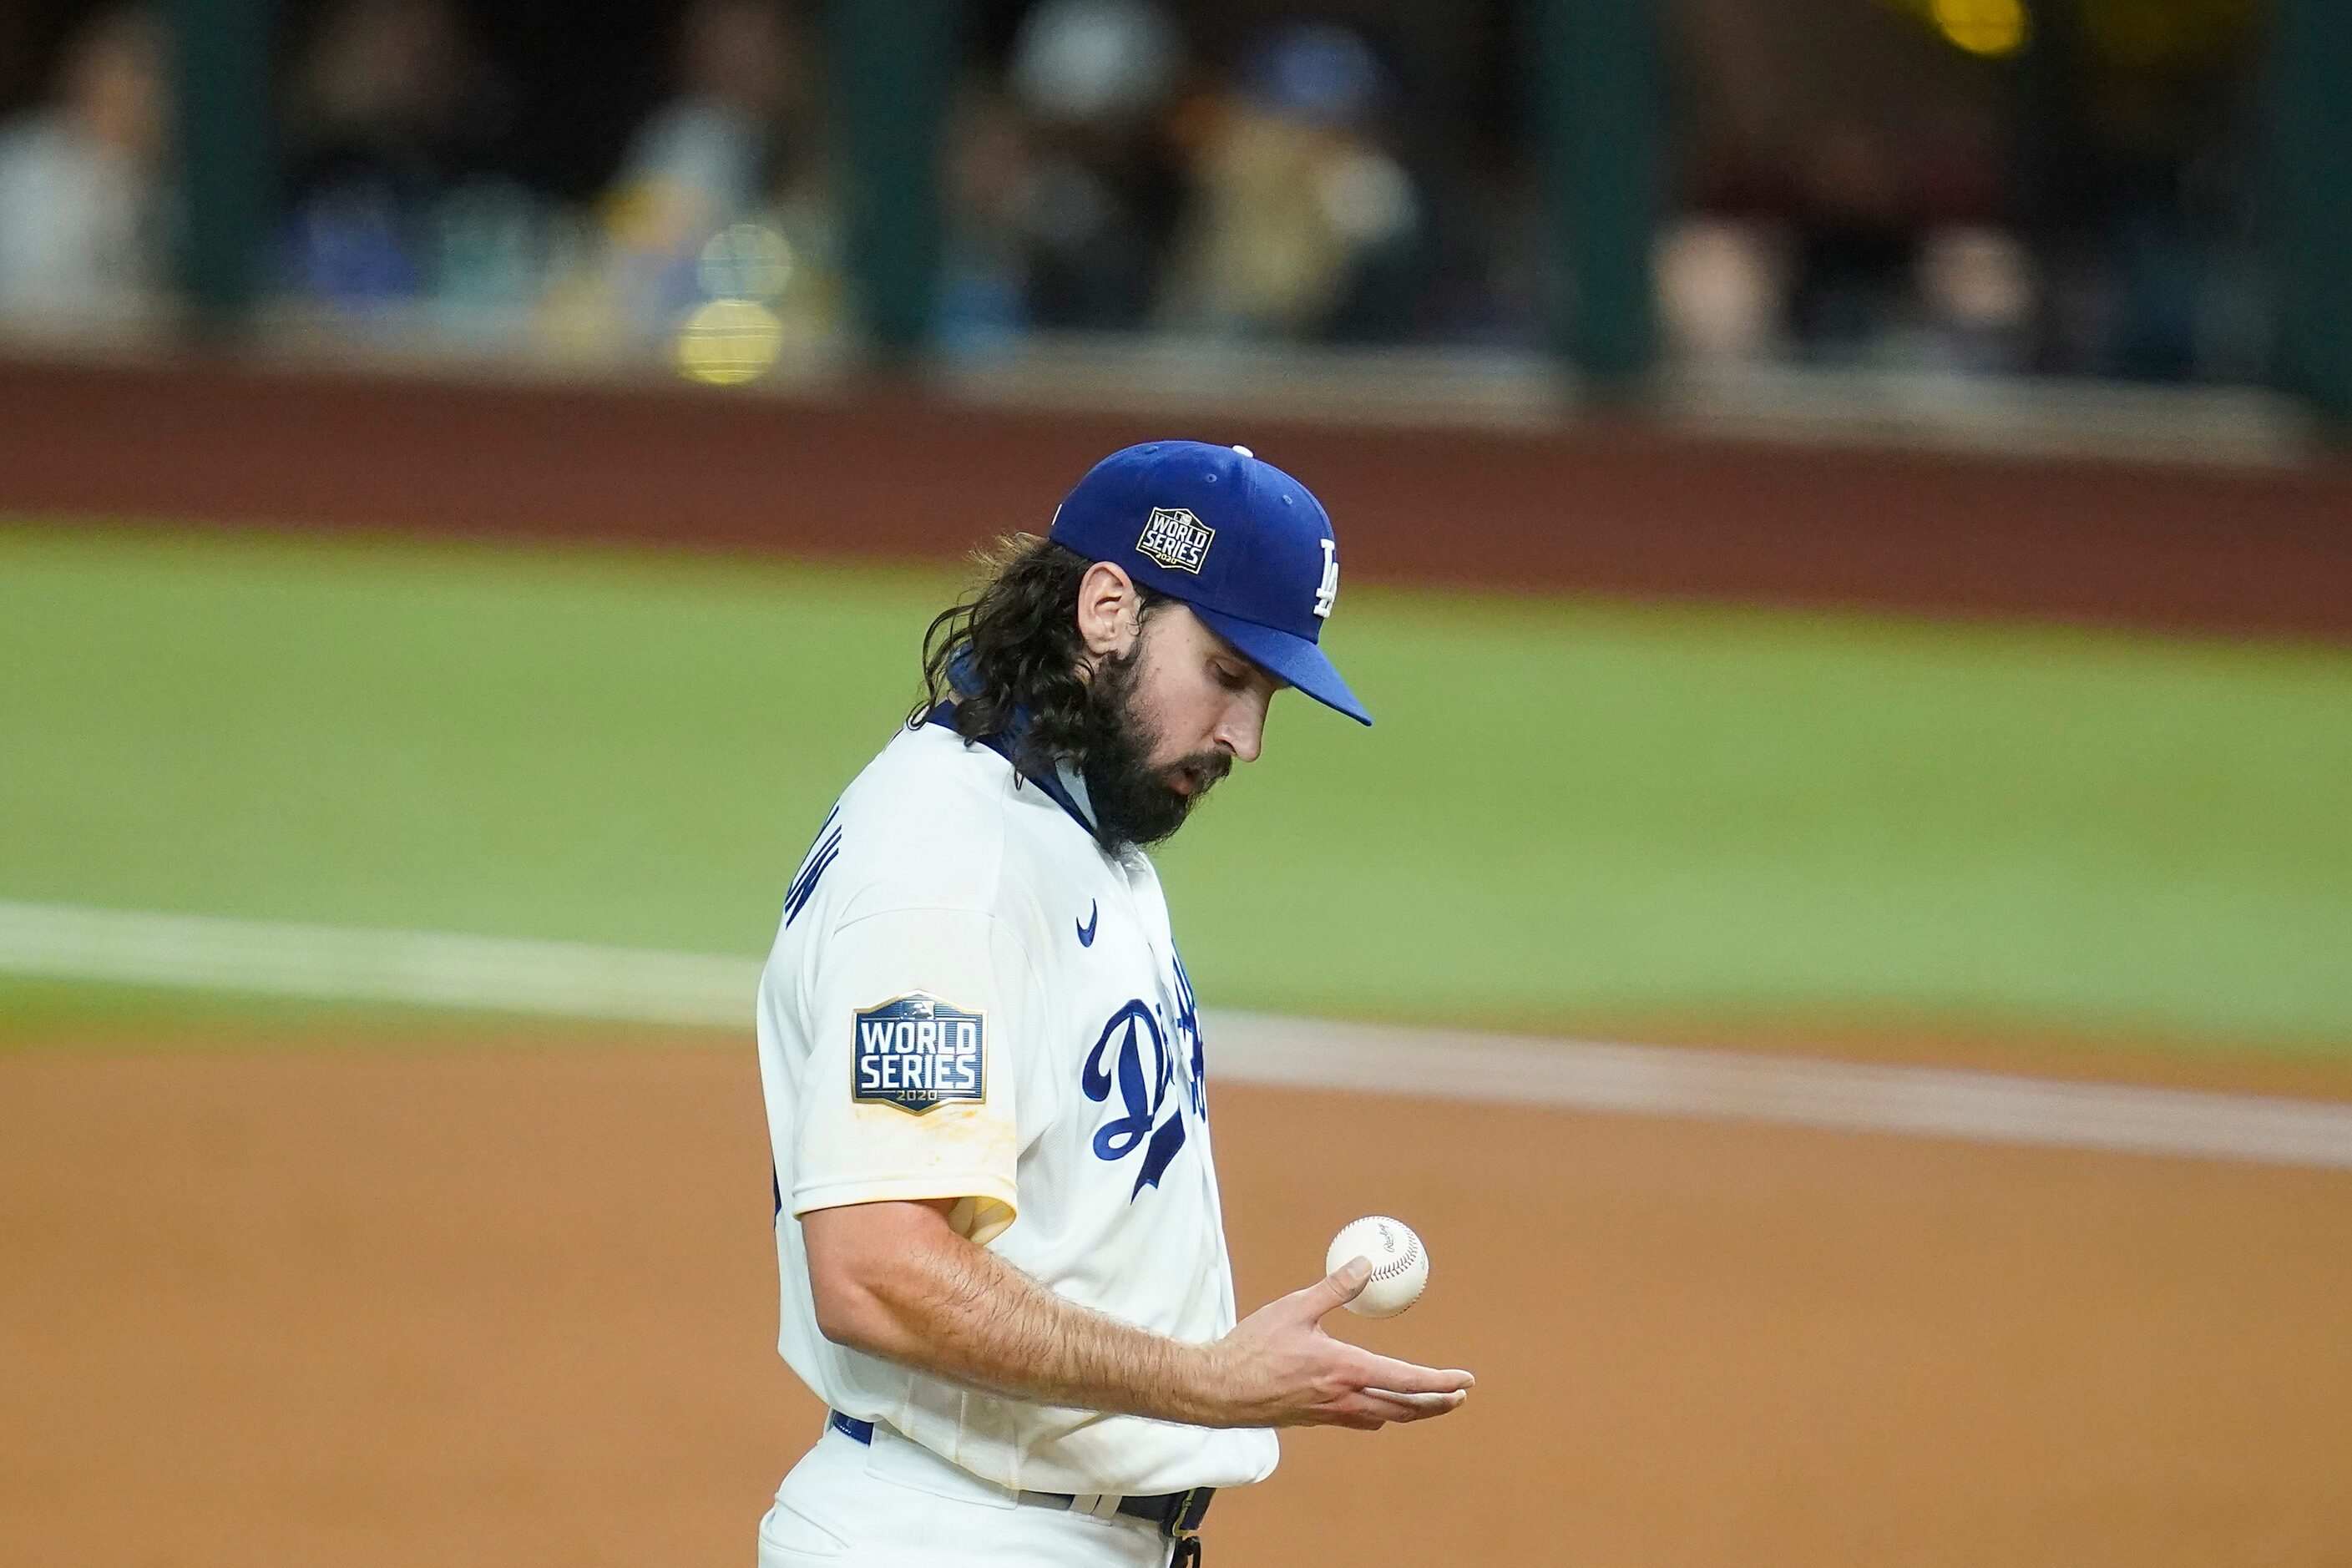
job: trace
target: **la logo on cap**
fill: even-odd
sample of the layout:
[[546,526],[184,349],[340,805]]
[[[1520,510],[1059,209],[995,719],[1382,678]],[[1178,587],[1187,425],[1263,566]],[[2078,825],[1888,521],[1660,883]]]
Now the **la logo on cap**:
[[1328,537],[1319,541],[1324,557],[1323,572],[1312,611],[1317,616],[1328,619],[1334,606],[1339,585],[1339,569],[1336,554],[1336,542]]
[[1198,575],[1216,531],[1202,523],[1191,510],[1181,508],[1154,508],[1150,514],[1146,527],[1136,547],[1138,552],[1166,568]]

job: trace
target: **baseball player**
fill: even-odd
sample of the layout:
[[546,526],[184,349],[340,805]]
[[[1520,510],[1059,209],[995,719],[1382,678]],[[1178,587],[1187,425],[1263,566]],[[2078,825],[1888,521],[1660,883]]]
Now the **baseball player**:
[[1087,473],[1058,509],[1048,537],[1006,541],[978,593],[934,620],[924,647],[929,700],[842,795],[791,885],[758,1001],[760,1058],[775,1169],[782,1356],[832,1409],[826,1430],[783,1482],[760,1531],[761,1564],[1153,1564],[1199,1561],[1197,1531],[1213,1489],[1263,1479],[1277,1462],[1276,1426],[1316,1423],[1370,1429],[1457,1408],[1472,1378],[1377,1356],[1322,1333],[1320,1320],[1363,1288],[1361,1260],[1238,1321],[1210,1141],[1201,1021],[1146,846],[1170,836],[1233,763],[1257,757],[1269,701],[1288,686],[1369,725],[1371,720],[1318,645],[1339,589],[1337,550],[1325,510],[1299,482],[1242,448],[1164,440],[1116,452]]

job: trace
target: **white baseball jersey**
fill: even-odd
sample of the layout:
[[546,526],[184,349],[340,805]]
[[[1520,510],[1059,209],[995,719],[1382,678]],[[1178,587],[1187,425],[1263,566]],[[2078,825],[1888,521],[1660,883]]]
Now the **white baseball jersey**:
[[844,1415],[884,1424],[984,1479],[1026,1490],[1137,1495],[1258,1481],[1276,1467],[1277,1442],[1271,1430],[1216,1430],[1021,1402],[972,1389],[834,1344],[817,1330],[798,1215],[820,1208],[876,1200],[955,1199],[954,1226],[1062,1297],[1131,1324],[1190,1342],[1218,1339],[1236,1320],[1209,1135],[1199,1021],[1155,871],[1141,852],[1107,856],[1083,824],[1084,787],[1072,774],[1048,784],[1023,779],[1004,756],[934,721],[897,736],[844,794],[791,886],[758,999],[760,1059],[776,1173],[782,1356],[811,1388]]

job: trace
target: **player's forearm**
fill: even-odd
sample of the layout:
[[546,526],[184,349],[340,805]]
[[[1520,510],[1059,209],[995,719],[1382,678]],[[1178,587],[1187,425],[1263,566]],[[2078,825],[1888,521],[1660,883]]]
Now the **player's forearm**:
[[849,1289],[856,1294],[826,1331],[860,1349],[929,1373],[1023,1400],[1203,1426],[1235,1425],[1227,1405],[1216,1395],[1215,1355],[1210,1347],[1185,1343],[1106,1317],[1058,1297],[997,1256],[956,1237],[947,1236],[897,1253],[884,1266],[869,1267]]

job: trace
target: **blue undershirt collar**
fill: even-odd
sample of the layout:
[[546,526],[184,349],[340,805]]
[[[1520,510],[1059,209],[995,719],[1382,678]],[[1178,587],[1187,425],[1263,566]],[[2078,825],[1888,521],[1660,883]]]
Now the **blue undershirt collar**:
[[[1027,773],[1016,756],[1017,741],[1026,726],[1026,715],[1017,710],[1013,724],[1000,733],[979,738],[978,742],[1004,758],[1013,766],[1018,777],[1034,785],[1068,814],[1091,838],[1097,836],[1088,793],[1083,777],[1066,763],[1059,764],[1053,777],[1039,777]],[[934,706],[924,717],[924,724],[937,724],[959,734],[954,722],[955,704],[943,701]]]

